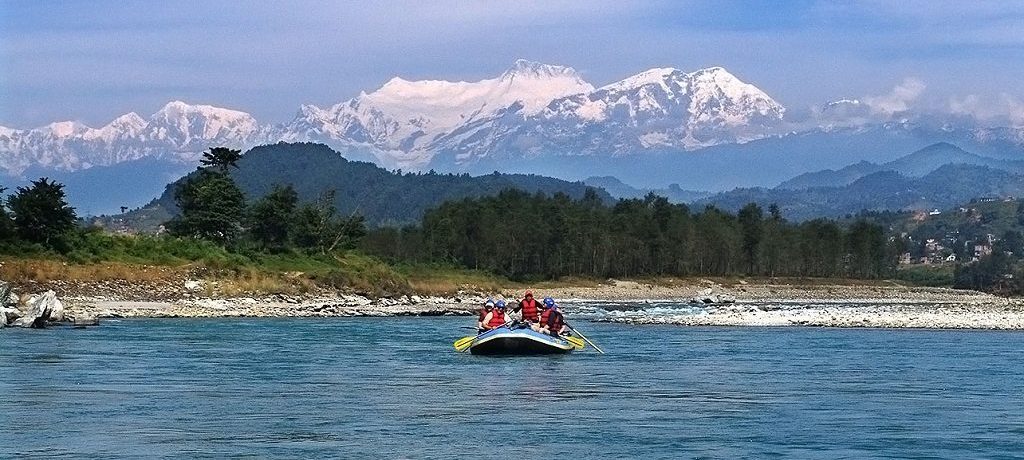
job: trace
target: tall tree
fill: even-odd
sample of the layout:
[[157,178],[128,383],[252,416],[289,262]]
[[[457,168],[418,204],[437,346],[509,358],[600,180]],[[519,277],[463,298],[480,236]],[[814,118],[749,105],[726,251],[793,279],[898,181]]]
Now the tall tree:
[[237,162],[241,157],[241,151],[224,147],[214,147],[203,153],[200,163],[204,166],[211,167],[224,174],[228,172],[229,168],[233,167],[237,168]]
[[30,187],[18,187],[15,193],[7,198],[7,205],[13,216],[13,224],[18,236],[24,240],[42,244],[48,247],[59,249],[64,245],[64,239],[71,230],[75,228],[77,217],[73,208],[67,203],[63,185],[45,178],[30,182]]
[[245,199],[243,193],[226,173],[214,172],[203,170],[180,186],[175,193],[175,201],[181,213],[165,224],[172,235],[210,240],[223,245],[229,244],[235,241],[241,229],[241,222],[245,208]]
[[762,223],[763,215],[762,209],[756,203],[750,203],[742,208],[739,212],[737,216],[741,228],[742,236],[742,251],[744,256],[748,274],[754,274],[758,263],[759,247],[762,239],[763,227]]
[[[15,235],[15,228],[9,212],[2,201],[0,201],[0,242],[4,242],[12,240]],[[6,187],[0,187],[0,196],[8,189]]]

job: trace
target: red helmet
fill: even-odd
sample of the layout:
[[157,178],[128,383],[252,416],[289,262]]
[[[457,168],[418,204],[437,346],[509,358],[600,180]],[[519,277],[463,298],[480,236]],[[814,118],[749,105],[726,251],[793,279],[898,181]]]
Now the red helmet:
[[532,290],[527,289],[524,295],[524,297],[532,297],[533,295]]

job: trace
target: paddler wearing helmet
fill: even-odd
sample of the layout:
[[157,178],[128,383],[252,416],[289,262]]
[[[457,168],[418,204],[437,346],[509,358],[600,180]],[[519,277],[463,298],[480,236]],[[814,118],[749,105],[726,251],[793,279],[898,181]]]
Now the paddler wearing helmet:
[[485,316],[482,322],[483,324],[483,328],[487,330],[491,330],[505,325],[506,321],[505,313],[507,305],[504,300],[499,300],[494,304],[494,308],[489,312]]
[[483,307],[479,310],[478,315],[478,329],[482,332],[488,330],[483,326],[486,324],[485,321],[486,316],[492,311],[495,305],[494,300],[488,297],[485,302]]
[[542,316],[541,323],[541,332],[557,337],[565,331],[565,320],[554,298],[549,297],[544,298],[544,304],[547,308]]
[[539,326],[536,330],[545,333],[558,337],[566,328],[564,318],[553,298],[547,296],[542,303],[543,311],[540,316]]

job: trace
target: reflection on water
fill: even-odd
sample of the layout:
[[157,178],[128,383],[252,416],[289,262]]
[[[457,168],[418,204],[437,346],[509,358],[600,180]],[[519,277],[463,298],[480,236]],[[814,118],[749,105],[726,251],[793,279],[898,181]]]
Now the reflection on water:
[[0,439],[0,457],[40,455],[82,457],[194,456],[447,458],[468,456],[668,458],[691,457],[887,457],[994,458],[1024,451],[1024,365],[1019,363],[1024,334],[1011,332],[852,330],[800,328],[683,328],[667,326],[636,326],[578,321],[578,325],[609,354],[586,351],[563,356],[500,358],[455,353],[450,347],[469,318],[431,318],[156,320],[124,320],[89,329],[13,330],[0,332],[0,392],[5,434]]

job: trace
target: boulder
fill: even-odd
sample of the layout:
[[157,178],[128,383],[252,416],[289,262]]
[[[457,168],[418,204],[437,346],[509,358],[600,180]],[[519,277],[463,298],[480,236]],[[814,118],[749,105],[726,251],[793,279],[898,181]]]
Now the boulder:
[[31,297],[27,303],[29,308],[28,312],[22,317],[17,319],[12,325],[22,327],[42,328],[46,326],[47,321],[58,320],[54,318],[63,318],[63,306],[57,298],[55,292],[51,290],[39,295],[35,295]]

